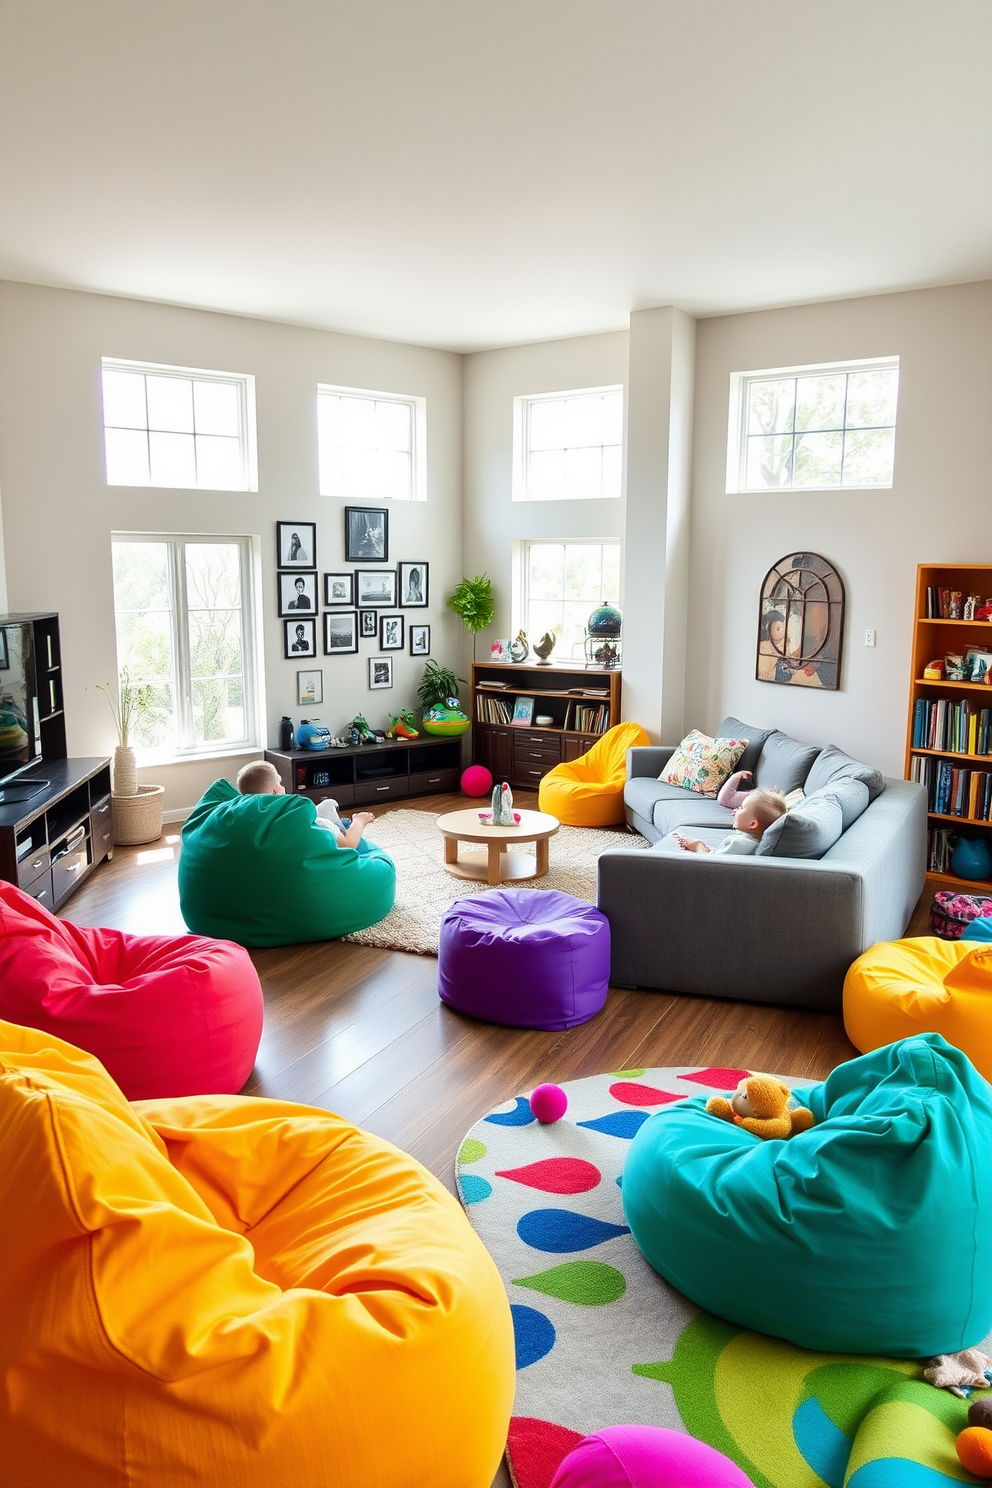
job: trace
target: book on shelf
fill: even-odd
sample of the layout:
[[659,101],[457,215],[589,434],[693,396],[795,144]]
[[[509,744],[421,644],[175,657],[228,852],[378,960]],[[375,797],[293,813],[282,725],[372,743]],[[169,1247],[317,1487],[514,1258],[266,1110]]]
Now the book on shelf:
[[912,748],[927,748],[963,754],[992,755],[992,708],[978,708],[966,698],[955,700],[918,698],[914,704]]
[[512,725],[519,727],[530,727],[533,719],[535,704],[534,697],[521,695],[516,697],[511,718]]
[[605,703],[589,704],[574,702],[572,706],[571,718],[568,727],[577,732],[592,734],[602,734],[609,728],[609,705]]
[[923,785],[927,793],[929,810],[935,814],[985,822],[992,821],[992,770],[982,771],[956,766],[952,761],[923,756],[915,756],[912,763],[912,779]]
[[927,868],[929,872],[950,874],[950,860],[956,835],[955,828],[930,828],[928,835],[928,853]]
[[500,725],[507,725],[512,722],[513,714],[512,702],[507,698],[495,696],[485,696],[477,691],[476,700],[476,722]]

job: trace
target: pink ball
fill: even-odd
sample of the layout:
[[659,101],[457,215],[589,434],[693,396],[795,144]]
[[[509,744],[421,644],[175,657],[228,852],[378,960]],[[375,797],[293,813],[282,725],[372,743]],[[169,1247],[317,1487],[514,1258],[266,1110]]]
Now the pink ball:
[[530,1096],[529,1103],[532,1114],[543,1124],[550,1124],[559,1120],[566,1112],[568,1105],[568,1099],[565,1092],[560,1086],[551,1083],[538,1086]]
[[634,1482],[641,1488],[730,1488],[753,1488],[751,1482],[733,1462],[721,1453],[685,1433],[656,1427],[627,1425],[606,1428],[587,1437],[564,1458],[549,1488],[627,1488]]
[[491,793],[493,785],[493,777],[488,769],[480,765],[474,764],[467,767],[462,774],[460,783],[462,791],[470,797],[481,797]]

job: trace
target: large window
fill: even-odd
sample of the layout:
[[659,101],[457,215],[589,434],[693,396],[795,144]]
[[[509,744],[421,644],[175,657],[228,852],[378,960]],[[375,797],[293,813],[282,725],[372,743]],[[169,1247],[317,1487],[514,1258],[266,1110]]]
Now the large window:
[[786,369],[736,375],[732,380],[728,491],[791,489],[892,487],[899,370],[897,357],[873,362]]
[[240,490],[257,490],[254,419],[254,377],[121,361],[103,358],[102,382],[107,484],[113,485]]
[[514,473],[512,495],[514,500],[542,500],[619,498],[622,491],[623,389],[619,386],[515,398],[514,403]]
[[604,601],[619,602],[620,544],[613,542],[587,543],[554,543],[536,542],[523,545],[522,602],[523,627],[532,641],[539,639],[547,631],[557,631],[558,637],[554,659],[565,661],[583,658],[586,621],[593,609]]
[[317,401],[320,494],[353,499],[421,500],[426,498],[426,400],[419,397],[407,397],[339,387],[318,386]]
[[256,745],[258,738],[252,611],[251,546],[248,538],[133,535],[114,535],[113,560],[118,666],[127,668],[131,682],[146,687],[146,706],[139,711],[132,743],[141,750],[172,756],[218,753]]

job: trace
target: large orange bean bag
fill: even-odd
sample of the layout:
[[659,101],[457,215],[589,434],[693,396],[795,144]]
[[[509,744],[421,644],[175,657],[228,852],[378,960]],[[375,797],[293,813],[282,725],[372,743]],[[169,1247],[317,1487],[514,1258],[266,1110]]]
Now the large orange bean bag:
[[444,1488],[489,1488],[505,1441],[514,1385],[514,1351],[508,1304],[496,1269],[453,1198],[412,1158],[328,1112],[262,1099],[210,1096],[129,1105],[97,1060],[50,1035],[0,1022],[0,1476],[6,1488]]
[[585,754],[575,760],[555,766],[541,781],[539,791],[539,809],[556,817],[563,824],[592,827],[614,825],[624,821],[623,791],[626,781],[626,753],[628,749],[649,744],[649,737],[639,725],[628,722],[614,726]]
[[851,1041],[862,1053],[922,1032],[936,1032],[965,1053],[985,1079],[992,1080],[992,945],[966,940],[951,941],[930,937],[920,937],[873,945],[854,962],[846,976],[843,995],[844,1026]]

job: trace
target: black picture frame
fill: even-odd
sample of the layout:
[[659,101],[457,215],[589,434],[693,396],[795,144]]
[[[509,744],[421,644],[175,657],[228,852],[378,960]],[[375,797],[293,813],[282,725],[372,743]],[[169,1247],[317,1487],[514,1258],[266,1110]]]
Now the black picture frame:
[[[316,616],[303,619],[283,619],[284,656],[287,660],[303,656],[317,657],[316,638]],[[299,634],[301,630],[305,633],[301,639]],[[306,644],[298,644],[302,638]]]
[[358,653],[358,613],[356,609],[327,610],[323,615],[323,651],[325,656],[337,656]]
[[391,655],[386,657],[374,656],[368,658],[368,684],[369,690],[377,690],[393,688],[393,659]]
[[378,610],[370,608],[358,610],[360,621],[360,637],[375,639],[378,635]]
[[387,508],[359,507],[345,506],[344,511],[345,535],[345,562],[388,562],[388,525],[389,513]]
[[429,656],[431,647],[430,633],[431,629],[430,625],[420,625],[411,624],[408,626],[409,648],[410,656]]
[[356,606],[361,608],[397,609],[397,578],[395,569],[356,569],[355,573],[356,589]]
[[379,642],[381,651],[400,651],[404,649],[405,643],[405,621],[403,615],[379,615]]
[[[316,549],[316,522],[290,522],[280,521],[276,523],[277,529],[277,568],[290,569],[317,569]],[[296,556],[293,556],[294,544],[294,535],[296,540]]]
[[355,583],[353,571],[341,571],[323,574],[323,602],[325,606],[355,606],[354,587]]
[[278,614],[280,618],[295,618],[298,614],[315,615],[318,609],[317,574],[315,570],[290,570],[277,572],[278,594]]
[[429,565],[425,560],[412,562],[400,562],[398,566],[398,605],[403,608],[412,608],[429,607]]

